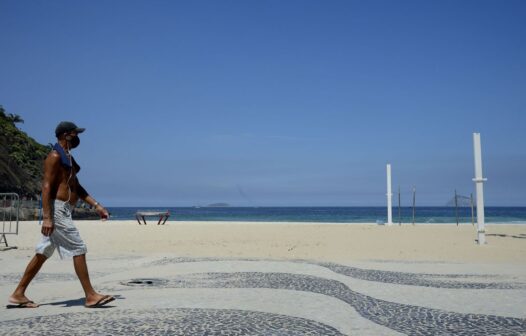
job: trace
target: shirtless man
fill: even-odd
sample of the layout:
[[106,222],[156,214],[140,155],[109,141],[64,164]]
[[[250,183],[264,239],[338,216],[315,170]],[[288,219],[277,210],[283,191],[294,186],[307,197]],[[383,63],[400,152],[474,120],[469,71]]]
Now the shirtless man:
[[91,285],[85,256],[87,249],[78,232],[72,220],[71,211],[79,199],[94,207],[103,220],[109,217],[108,211],[93,198],[87,192],[81,185],[76,176],[80,168],[70,154],[70,150],[78,146],[80,142],[78,134],[83,132],[85,128],[78,128],[73,122],[60,122],[55,131],[58,142],[47,157],[44,163],[44,176],[42,186],[43,213],[42,238],[36,249],[36,254],[29,263],[16,289],[9,298],[9,302],[15,307],[22,308],[35,308],[39,306],[25,296],[25,292],[29,284],[44,263],[53,253],[56,248],[61,258],[72,256],[75,270],[85,293],[85,307],[94,308],[100,307],[114,300],[113,296],[98,294]]

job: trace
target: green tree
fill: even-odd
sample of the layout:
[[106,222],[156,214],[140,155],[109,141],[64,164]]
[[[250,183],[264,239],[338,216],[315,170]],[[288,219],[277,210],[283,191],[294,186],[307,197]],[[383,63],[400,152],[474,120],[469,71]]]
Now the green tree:
[[13,114],[8,114],[2,105],[0,105],[0,192],[15,192],[25,195],[38,195],[40,190],[42,171],[42,163],[44,159],[49,152],[49,148],[40,144],[24,132],[16,127],[16,123],[23,123],[24,121],[19,115]]
[[20,123],[24,123],[24,121],[20,116],[16,114],[11,114],[10,112],[7,117],[9,121],[13,123],[13,124]]

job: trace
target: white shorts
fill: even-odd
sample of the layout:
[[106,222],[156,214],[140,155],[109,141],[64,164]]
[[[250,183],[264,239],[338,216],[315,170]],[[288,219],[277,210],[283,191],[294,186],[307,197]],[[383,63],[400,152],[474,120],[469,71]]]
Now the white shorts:
[[35,252],[38,254],[42,254],[48,258],[52,256],[55,250],[57,248],[60,258],[82,255],[87,253],[87,248],[80,235],[78,230],[73,222],[71,214],[71,206],[69,203],[59,200],[54,200],[53,205],[53,216],[52,220],[54,225],[54,229],[52,233],[49,237],[43,235],[41,240],[36,247]]

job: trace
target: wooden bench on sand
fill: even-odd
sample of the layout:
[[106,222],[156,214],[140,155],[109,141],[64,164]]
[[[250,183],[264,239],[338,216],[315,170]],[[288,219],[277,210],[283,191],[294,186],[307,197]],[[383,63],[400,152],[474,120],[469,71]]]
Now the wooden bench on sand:
[[169,211],[140,211],[136,212],[136,218],[140,226],[141,224],[141,218],[144,223],[145,226],[147,224],[145,218],[145,217],[150,216],[150,217],[154,216],[158,216],[159,220],[157,225],[160,225],[162,221],[162,225],[164,225],[170,215]]

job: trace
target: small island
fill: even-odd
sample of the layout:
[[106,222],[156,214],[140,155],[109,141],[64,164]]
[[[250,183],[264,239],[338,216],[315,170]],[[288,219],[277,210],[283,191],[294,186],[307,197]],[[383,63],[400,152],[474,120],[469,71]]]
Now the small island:
[[227,203],[214,203],[207,205],[207,207],[227,207],[231,206]]

